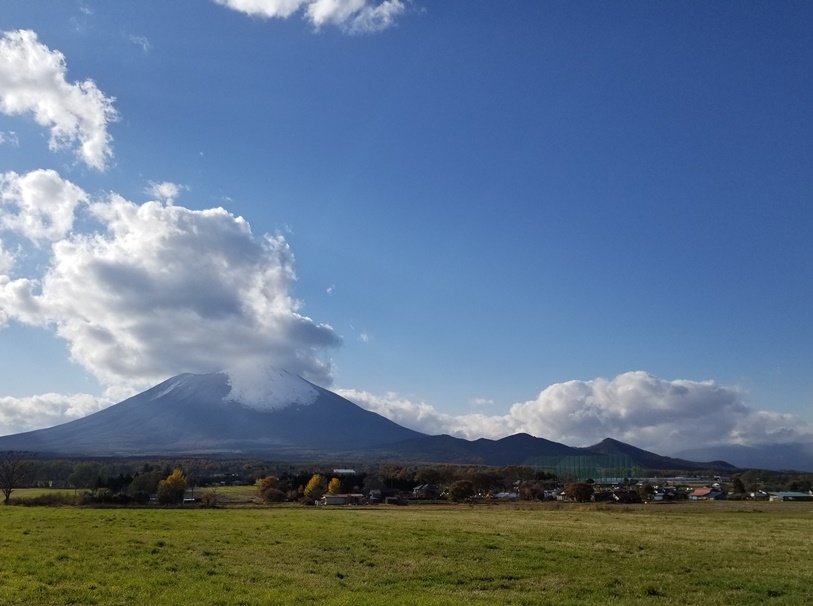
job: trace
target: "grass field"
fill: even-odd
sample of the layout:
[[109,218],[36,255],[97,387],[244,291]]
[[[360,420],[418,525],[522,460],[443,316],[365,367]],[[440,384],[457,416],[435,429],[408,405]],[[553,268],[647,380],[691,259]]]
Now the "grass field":
[[0,604],[166,604],[179,605],[302,604],[606,604],[808,604],[813,597],[813,504],[704,503],[700,504],[617,507],[524,505],[426,506],[351,508],[300,507],[200,509],[113,509],[0,507]]

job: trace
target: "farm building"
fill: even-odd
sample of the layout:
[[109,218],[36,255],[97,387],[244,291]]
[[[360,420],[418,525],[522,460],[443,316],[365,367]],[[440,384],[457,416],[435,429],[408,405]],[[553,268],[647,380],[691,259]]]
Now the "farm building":
[[318,503],[321,505],[342,505],[359,504],[363,502],[364,498],[363,494],[351,493],[353,494],[325,494]]

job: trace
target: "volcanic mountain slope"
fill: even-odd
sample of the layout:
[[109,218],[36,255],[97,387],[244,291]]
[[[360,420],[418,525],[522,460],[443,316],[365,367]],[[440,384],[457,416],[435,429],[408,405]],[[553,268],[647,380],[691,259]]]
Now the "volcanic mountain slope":
[[343,398],[287,372],[274,370],[270,388],[253,393],[234,387],[227,372],[202,375],[184,374],[172,378],[148,390],[94,414],[59,426],[0,438],[0,450],[25,450],[45,454],[76,455],[126,455],[232,453],[271,453],[281,456],[307,456],[355,450],[419,437],[425,435],[405,428],[381,416],[363,409]]
[[539,456],[571,456],[578,453],[578,449],[566,445],[541,438],[534,437],[524,432],[496,440],[484,439],[468,440],[447,435],[422,436],[377,448],[381,456],[409,462],[440,462],[462,464],[502,466],[524,464],[528,459]]
[[527,464],[536,465],[540,458],[547,458],[549,463],[553,460],[565,460],[569,458],[600,457],[621,455],[627,457],[630,464],[643,470],[706,470],[729,471],[734,467],[724,461],[699,462],[663,456],[608,438],[595,445],[587,447],[574,447],[521,433],[497,440],[479,439],[471,441],[446,435],[418,437],[377,449],[379,454],[404,461],[427,462],[440,462],[502,466]]
[[638,466],[646,469],[675,470],[733,470],[734,466],[724,461],[718,460],[713,461],[697,462],[685,459],[662,456],[630,445],[611,438],[606,438],[599,443],[591,446],[578,449],[581,454],[603,455],[607,456],[618,455],[628,456]]

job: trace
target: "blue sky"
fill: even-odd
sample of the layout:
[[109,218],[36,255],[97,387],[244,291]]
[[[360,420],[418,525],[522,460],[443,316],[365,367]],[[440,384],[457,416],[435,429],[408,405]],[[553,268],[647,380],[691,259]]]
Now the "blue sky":
[[[240,360],[286,366],[404,424],[432,433],[495,437],[519,431],[582,445],[609,435],[642,446],[676,451],[691,437],[725,442],[811,439],[813,332],[812,324],[813,54],[809,31],[813,7],[801,2],[511,2],[320,0],[223,2],[6,2],[0,21],[5,46],[0,73],[0,216],[6,215],[0,231],[0,435],[74,419],[181,371],[205,372]],[[57,206],[68,227],[52,229]]]

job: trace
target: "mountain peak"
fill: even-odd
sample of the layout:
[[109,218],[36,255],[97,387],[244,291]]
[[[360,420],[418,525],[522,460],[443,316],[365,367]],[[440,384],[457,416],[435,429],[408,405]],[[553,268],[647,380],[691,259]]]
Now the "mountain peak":
[[306,406],[315,402],[319,396],[319,391],[314,385],[304,379],[285,370],[269,366],[260,367],[238,367],[225,371],[230,389],[228,400],[261,411],[279,410],[292,405]]
[[273,453],[277,456],[317,456],[321,453],[354,451],[382,444],[389,444],[423,435],[358,406],[287,371],[271,368],[250,372],[245,369],[237,371],[177,375],[152,388],[89,416],[55,427],[0,438],[0,450],[27,450],[42,453],[68,455],[198,454],[222,452]]

